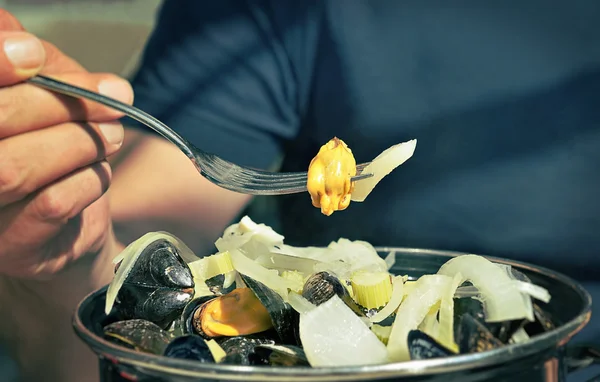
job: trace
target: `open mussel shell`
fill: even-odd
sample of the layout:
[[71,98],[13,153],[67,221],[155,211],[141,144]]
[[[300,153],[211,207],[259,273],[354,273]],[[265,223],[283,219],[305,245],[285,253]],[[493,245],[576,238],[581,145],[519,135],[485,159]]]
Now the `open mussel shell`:
[[280,295],[262,283],[246,275],[241,275],[243,281],[253,292],[267,310],[271,318],[273,327],[280,337],[280,343],[285,344],[300,345],[299,332],[299,313],[294,310],[290,304],[286,303]]
[[468,314],[475,319],[481,324],[486,327],[489,332],[497,339],[506,345],[515,332],[525,324],[526,320],[514,320],[494,323],[486,322],[482,302],[472,297],[464,297],[462,298],[454,299],[454,311],[455,333],[455,337],[458,337],[458,332],[459,326],[457,325],[460,321],[463,315]]
[[544,333],[555,329],[557,324],[554,321],[553,317],[546,311],[540,307],[537,303],[533,303],[533,309],[535,320],[534,322],[529,322],[523,327],[529,336],[532,336]]
[[310,366],[309,362],[303,349],[297,346],[290,345],[268,344],[262,344],[254,347],[254,359],[255,365],[284,366]]
[[227,273],[214,276],[206,280],[205,282],[209,289],[212,293],[218,296],[223,295],[229,293],[240,286],[236,286],[236,276],[237,272],[234,270]]
[[219,344],[226,354],[226,355],[219,363],[235,365],[252,365],[259,364],[258,357],[255,352],[256,346],[266,344],[273,344],[276,342],[272,339],[266,338],[262,338],[258,336],[240,336],[228,338]]
[[215,363],[215,360],[204,338],[197,335],[186,335],[175,338],[171,341],[165,349],[163,355],[168,357],[192,360],[204,363]]
[[429,359],[445,357],[453,355],[454,353],[439,343],[429,335],[419,330],[412,330],[408,332],[407,341],[411,360]]
[[155,323],[162,328],[167,328],[181,313],[184,307],[194,297],[194,283],[191,271],[182,257],[177,244],[164,235],[149,236],[141,242],[136,242],[137,246],[128,247],[121,262],[118,266],[116,273],[107,293],[107,311],[110,307],[113,299],[117,302],[116,308],[122,319],[144,319]]
[[459,319],[456,340],[460,353],[473,353],[491,350],[498,347],[503,346],[503,344],[499,339],[495,337],[485,325],[468,313],[464,313]]
[[190,334],[198,334],[194,328],[194,323],[193,321],[196,310],[202,307],[203,304],[216,298],[218,296],[209,295],[195,298],[186,305],[183,310],[180,317],[177,321],[175,327],[175,331],[179,334],[185,335]]
[[172,339],[172,336],[166,331],[162,329],[157,325],[149,321],[140,319],[131,319],[133,320],[120,321],[112,323],[104,327],[104,338],[111,342],[137,351],[154,354],[161,355],[167,347]]
[[327,301],[336,295],[359,316],[365,316],[366,312],[352,299],[347,289],[336,276],[326,271],[320,271],[310,276],[306,281],[303,287],[302,294],[303,297],[313,304],[318,306]]

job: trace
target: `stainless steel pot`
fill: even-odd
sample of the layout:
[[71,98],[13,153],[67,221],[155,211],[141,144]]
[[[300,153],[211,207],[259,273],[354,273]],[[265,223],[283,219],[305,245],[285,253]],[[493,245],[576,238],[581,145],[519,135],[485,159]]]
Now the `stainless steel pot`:
[[[554,330],[533,338],[525,343],[505,346],[491,351],[445,358],[372,366],[363,366],[336,368],[297,368],[209,365],[135,352],[115,345],[102,339],[102,322],[104,316],[105,287],[87,296],[77,308],[73,323],[76,334],[99,356],[101,381],[292,381],[296,382],[303,381],[455,381],[467,382],[482,381],[547,381],[557,382],[564,381],[570,369],[584,367],[594,361],[589,349],[568,349],[567,345],[571,338],[589,322],[591,315],[591,297],[579,283],[554,271],[531,265],[508,260],[488,257],[492,261],[512,265],[529,276],[533,282],[548,289],[552,297],[550,303],[545,307],[561,324]],[[390,252],[396,252],[396,261],[392,271],[397,274],[407,274],[413,279],[425,274],[436,273],[440,266],[450,258],[463,253],[435,250],[404,248],[377,248],[384,257]],[[576,356],[567,356],[567,350]]]

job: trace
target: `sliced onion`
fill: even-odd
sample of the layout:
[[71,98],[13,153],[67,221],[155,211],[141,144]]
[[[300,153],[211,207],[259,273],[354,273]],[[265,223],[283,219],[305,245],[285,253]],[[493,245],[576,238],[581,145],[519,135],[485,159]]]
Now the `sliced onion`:
[[387,265],[387,269],[390,270],[393,266],[395,264],[396,258],[396,253],[395,251],[391,251],[384,259]]
[[369,318],[372,323],[378,323],[384,320],[396,311],[398,307],[402,301],[404,297],[404,278],[401,276],[396,276],[393,281],[392,288],[392,292],[391,297],[387,304],[380,310]]
[[417,329],[424,319],[433,305],[434,305],[442,299],[445,293],[451,286],[452,282],[452,278],[444,275],[423,275],[415,283],[414,289],[409,293],[398,309],[392,328],[387,347],[389,360],[394,362],[409,361],[410,357],[407,340],[408,334],[411,330]]
[[320,262],[312,259],[303,258],[287,255],[276,253],[271,253],[269,254],[264,254],[256,257],[255,262],[269,269],[276,269],[280,271],[288,270],[289,271],[295,271],[306,274],[310,274],[314,273],[315,266]]
[[275,246],[283,244],[284,237],[276,232],[270,227],[264,224],[256,224],[249,216],[244,216],[239,223],[229,225],[220,239],[216,240],[215,245],[219,252],[229,251],[235,249],[244,249],[250,258],[254,258],[261,254],[268,253]]
[[387,356],[386,347],[352,310],[337,296],[333,296],[331,299],[304,314],[300,314],[299,332],[304,351],[311,366],[316,367],[328,366],[332,367],[382,364],[387,362]]
[[527,319],[533,320],[533,310],[527,303],[522,294],[517,286],[504,270],[482,256],[474,255],[461,255],[449,260],[438,270],[438,274],[453,277],[457,274],[461,273],[464,279],[462,281],[469,281],[480,291],[481,299],[483,305],[485,316],[487,322],[500,322],[512,320]]
[[515,280],[514,282],[517,286],[517,287],[521,292],[546,303],[549,303],[551,296],[547,289],[537,285],[531,283],[520,281]]
[[145,248],[152,243],[159,240],[166,240],[176,247],[181,257],[186,263],[190,263],[199,259],[188,246],[175,236],[166,232],[158,231],[160,232],[149,232],[128,245],[123,251],[113,259],[113,264],[121,263],[109,285],[106,295],[105,306],[105,314],[109,314],[113,306],[120,289],[133,267],[138,258]]
[[302,284],[298,285],[297,281],[280,277],[277,271],[268,269],[256,263],[247,257],[239,250],[231,250],[230,253],[234,268],[240,273],[250,277],[264,284],[268,287],[277,292],[286,302],[288,298],[288,289],[297,290],[302,288]]
[[519,343],[526,342],[530,338],[524,328],[520,328],[514,332],[510,340],[513,343]]
[[417,328],[432,337],[432,338],[437,339],[439,332],[439,322],[437,319],[437,311],[433,312],[429,312],[421,323]]
[[316,305],[313,304],[301,295],[295,292],[290,291],[288,295],[288,301],[292,308],[298,312],[298,313],[303,314],[307,313],[316,308]]
[[454,337],[454,298],[455,292],[463,280],[462,274],[456,273],[453,278],[450,286],[444,293],[442,297],[439,312],[439,325],[437,335],[433,337],[441,344],[447,348],[457,353],[459,350]]
[[416,146],[417,140],[414,139],[409,141],[392,146],[385,150],[372,160],[370,164],[363,169],[363,173],[373,173],[372,177],[355,182],[355,185],[351,195],[351,200],[357,202],[363,202],[379,182],[392,171],[413,156]]

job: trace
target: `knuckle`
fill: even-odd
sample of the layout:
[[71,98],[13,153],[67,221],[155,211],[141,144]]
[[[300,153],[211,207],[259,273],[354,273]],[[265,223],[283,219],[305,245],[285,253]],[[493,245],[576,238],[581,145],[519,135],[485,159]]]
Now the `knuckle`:
[[33,191],[27,181],[27,172],[15,163],[9,158],[3,158],[0,148],[0,198],[4,200],[8,199],[11,201],[17,200]]
[[46,221],[65,222],[72,217],[72,206],[69,198],[65,198],[62,194],[55,191],[51,188],[48,188],[38,195],[38,196],[35,200],[35,213],[41,220]]

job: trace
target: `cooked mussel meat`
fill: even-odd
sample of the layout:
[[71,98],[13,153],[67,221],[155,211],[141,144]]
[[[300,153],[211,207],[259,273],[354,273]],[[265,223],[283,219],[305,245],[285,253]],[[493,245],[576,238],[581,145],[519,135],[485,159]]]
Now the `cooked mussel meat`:
[[472,353],[486,351],[502,346],[503,344],[500,340],[493,335],[487,327],[468,313],[464,313],[458,320],[458,328],[456,337],[456,341],[460,351],[460,353]]
[[187,331],[200,335],[206,338],[241,336],[265,331],[273,327],[272,321],[268,311],[250,288],[238,288],[227,294],[218,297],[208,298],[204,301],[200,299],[186,308],[183,318],[186,324]]
[[283,366],[310,366],[303,349],[297,346],[290,345],[268,344],[262,344],[254,347],[254,361],[256,365]]
[[302,292],[303,297],[313,304],[318,306],[327,301],[336,295],[342,299],[353,311],[359,315],[364,316],[365,312],[360,307],[352,298],[349,293],[348,290],[336,276],[326,271],[321,271],[310,276],[305,283]]
[[157,236],[155,240],[151,239],[130,248],[123,259],[119,264],[114,278],[107,293],[107,311],[111,305],[110,296],[116,295],[116,310],[123,320],[136,318],[148,320],[165,329],[180,315],[184,307],[194,296],[194,282],[190,269],[180,255],[179,250],[175,244],[161,236]]
[[454,354],[453,352],[437,342],[437,341],[423,331],[417,330],[411,330],[408,334],[407,338],[409,351],[411,360],[428,359],[444,357],[450,356]]
[[164,356],[198,361],[202,363],[215,363],[215,360],[211,351],[204,338],[197,335],[185,335],[173,339],[164,350]]
[[112,323],[103,328],[104,338],[113,343],[142,352],[154,354],[163,354],[173,337],[166,331],[162,329],[157,325],[149,321],[141,319],[131,319],[133,320],[120,321]]

